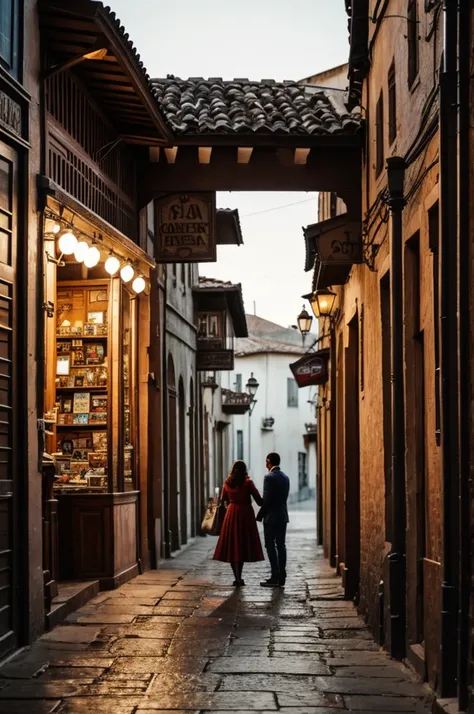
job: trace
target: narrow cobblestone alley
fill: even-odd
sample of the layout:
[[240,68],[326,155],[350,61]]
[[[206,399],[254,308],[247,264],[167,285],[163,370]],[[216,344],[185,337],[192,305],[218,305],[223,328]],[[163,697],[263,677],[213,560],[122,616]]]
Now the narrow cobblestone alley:
[[289,552],[289,576],[285,590],[264,590],[258,584],[267,573],[267,563],[244,568],[246,587],[236,591],[231,585],[231,569],[210,559],[216,539],[202,538],[158,571],[147,572],[115,591],[104,592],[31,647],[1,668],[0,714],[80,714],[125,714],[167,711],[281,711],[290,714],[336,714],[342,710],[370,712],[427,712],[426,689],[412,678],[409,671],[380,651],[351,604],[343,601],[339,582],[315,548],[313,511],[303,509],[290,513]]

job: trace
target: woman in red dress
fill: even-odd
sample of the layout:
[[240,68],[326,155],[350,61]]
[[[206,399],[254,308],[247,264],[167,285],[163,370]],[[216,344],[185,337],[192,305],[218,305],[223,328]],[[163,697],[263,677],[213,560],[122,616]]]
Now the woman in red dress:
[[221,499],[227,506],[226,512],[214,556],[214,560],[230,563],[235,577],[234,586],[246,585],[242,578],[242,573],[244,562],[255,562],[264,560],[264,558],[251,499],[252,496],[260,507],[263,501],[255,485],[248,475],[246,464],[239,460],[234,463],[224,484]]

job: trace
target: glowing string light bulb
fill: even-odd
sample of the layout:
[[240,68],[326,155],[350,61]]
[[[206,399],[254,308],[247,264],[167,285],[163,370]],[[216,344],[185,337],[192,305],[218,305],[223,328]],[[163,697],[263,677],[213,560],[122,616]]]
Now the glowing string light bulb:
[[138,294],[144,291],[146,285],[145,281],[143,277],[140,276],[136,278],[135,279],[132,284],[132,288],[134,292]]
[[135,272],[133,268],[130,264],[126,264],[126,265],[122,267],[120,273],[122,280],[126,283],[130,282],[134,276]]
[[115,255],[110,255],[107,259],[105,263],[105,270],[112,276],[116,274],[120,267],[120,262],[117,257],[113,256]]
[[61,235],[58,241],[58,246],[61,253],[65,255],[72,255],[75,249],[78,242],[77,238],[71,231],[67,231]]
[[89,250],[89,244],[85,241],[81,241],[77,243],[74,251],[74,255],[78,263],[82,263],[85,259],[87,255]]
[[100,251],[93,245],[88,251],[86,256],[84,260],[84,264],[89,268],[95,267],[98,263],[100,259]]

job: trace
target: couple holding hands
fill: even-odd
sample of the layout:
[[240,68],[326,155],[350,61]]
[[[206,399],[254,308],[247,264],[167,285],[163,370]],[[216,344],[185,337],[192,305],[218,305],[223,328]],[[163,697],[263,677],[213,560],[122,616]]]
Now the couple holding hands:
[[[286,579],[286,532],[288,521],[287,501],[289,490],[289,477],[280,469],[280,456],[275,452],[268,454],[266,461],[267,473],[264,480],[263,498],[248,474],[246,465],[241,459],[234,463],[224,484],[220,500],[227,505],[225,516],[214,555],[214,560],[230,563],[234,574],[233,586],[243,586],[242,571],[245,562],[255,562],[264,560],[256,520],[263,521],[265,546],[271,568],[271,577],[259,584],[263,587],[284,587]],[[252,504],[252,497],[261,508],[256,518]]]

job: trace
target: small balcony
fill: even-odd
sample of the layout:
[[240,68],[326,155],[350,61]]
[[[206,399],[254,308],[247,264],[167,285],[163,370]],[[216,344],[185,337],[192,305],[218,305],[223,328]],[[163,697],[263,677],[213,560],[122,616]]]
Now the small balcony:
[[243,392],[234,392],[230,390],[222,389],[222,411],[227,414],[244,414],[250,410],[252,399],[250,394]]

